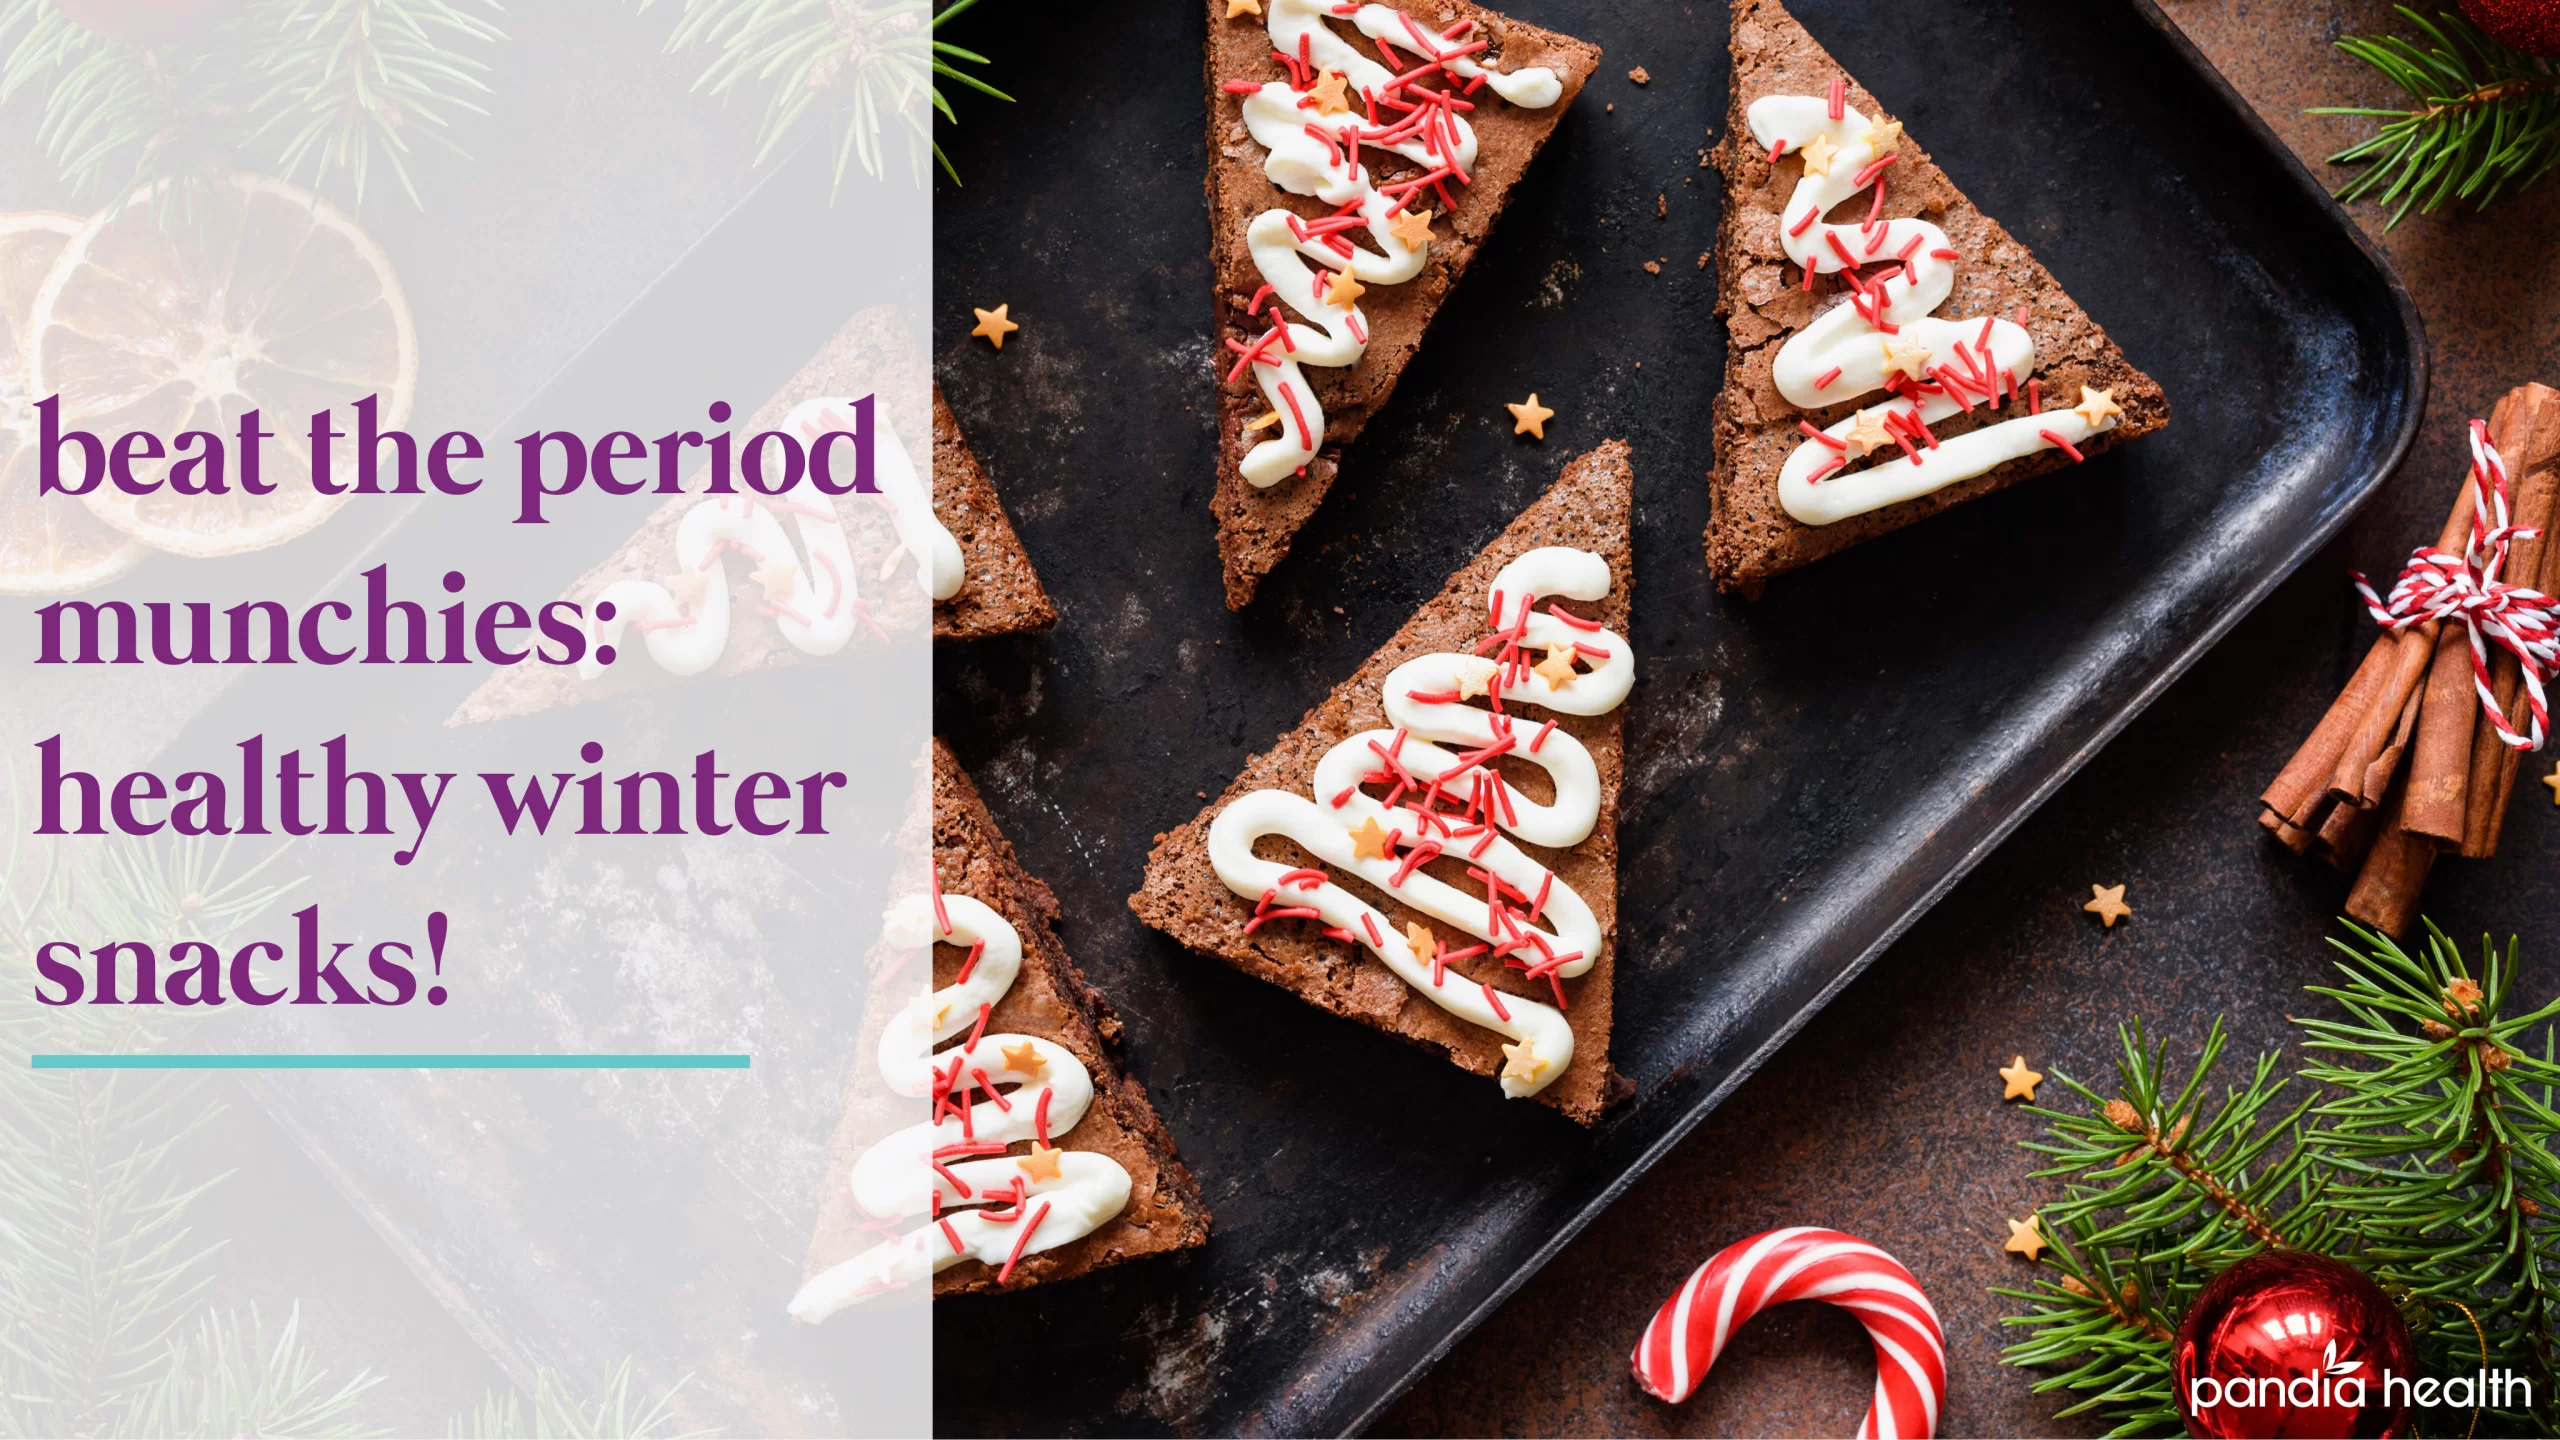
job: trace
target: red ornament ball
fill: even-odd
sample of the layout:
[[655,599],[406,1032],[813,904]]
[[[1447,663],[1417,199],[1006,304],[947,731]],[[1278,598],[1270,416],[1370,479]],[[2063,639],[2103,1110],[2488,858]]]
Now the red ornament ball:
[[[2190,1435],[2200,1437],[2394,1437],[2406,1434],[2406,1384],[2416,1382],[2412,1338],[2398,1309],[2374,1282],[2343,1261],[2278,1250],[2253,1257],[2226,1269],[2201,1291],[2181,1324],[2173,1359],[2173,1384]],[[2397,1403],[2386,1402],[2385,1375],[2400,1377]]]
[[57,7],[68,19],[101,36],[148,47],[188,38],[237,8],[238,0],[54,0]]
[[2560,0],[2457,0],[2462,14],[2490,37],[2503,44],[2527,54],[2545,58],[2560,57]]

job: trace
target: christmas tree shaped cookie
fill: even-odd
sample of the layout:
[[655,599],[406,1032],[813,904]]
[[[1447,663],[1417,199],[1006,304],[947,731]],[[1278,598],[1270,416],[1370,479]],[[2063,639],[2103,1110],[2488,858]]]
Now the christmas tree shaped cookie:
[[1616,819],[1623,759],[1622,709],[1636,666],[1627,631],[1632,579],[1628,448],[1613,441],[1571,463],[1554,486],[1430,600],[1352,676],[1190,822],[1158,840],[1132,908],[1143,920],[1188,945],[1331,1010],[1444,1052],[1459,1066],[1496,1079],[1507,1096],[1534,1097],[1589,1125],[1606,1104],[1616,920]]
[[[874,396],[876,495],[824,496],[805,484],[776,501],[750,494],[670,498],[611,554],[564,593],[588,612],[590,643],[614,646],[616,663],[558,667],[528,663],[499,669],[467,698],[448,724],[478,723],[658,689],[702,673],[731,676],[797,665],[844,653],[862,640],[924,625],[928,598],[934,637],[966,639],[1048,626],[1056,616],[1001,505],[891,305],[855,314],[742,428],[739,438],[778,429],[803,439],[855,428],[852,400]],[[918,465],[930,425],[930,488]],[[615,606],[614,620],[596,619],[598,601]]]
[[1207,51],[1210,203],[1218,333],[1218,467],[1214,504],[1229,607],[1246,605],[1334,482],[1341,451],[1386,402],[1431,319],[1499,217],[1515,185],[1599,60],[1598,48],[1457,0],[1407,8],[1326,0],[1210,0]]
[[1775,0],[1736,0],[1732,12],[1733,100],[1717,159],[1727,190],[1718,260],[1729,356],[1717,410],[1708,564],[1723,588],[1753,590],[1770,577],[2031,476],[2075,462],[2167,424],[2165,397],[2018,241],[1980,211]]
[[[932,866],[925,887],[892,907],[872,964],[874,1001],[901,994],[912,997],[868,1037],[830,1155],[815,1233],[791,1314],[812,1324],[875,1295],[927,1283],[935,1294],[1018,1288],[1080,1275],[1122,1261],[1204,1244],[1210,1222],[1195,1184],[1141,1086],[1119,1069],[1108,1048],[1121,1023],[1058,942],[1056,897],[1022,867],[959,762],[936,740],[931,755]],[[917,1098],[930,1100],[930,1117],[883,1134],[884,1104],[918,1111]],[[934,988],[926,994],[910,965],[930,951]]]

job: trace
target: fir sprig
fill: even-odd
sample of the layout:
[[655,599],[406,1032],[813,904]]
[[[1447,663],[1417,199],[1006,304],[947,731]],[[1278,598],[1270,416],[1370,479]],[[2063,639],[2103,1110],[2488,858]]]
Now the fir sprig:
[[2150,1045],[2139,1024],[2120,1028],[2114,1094],[2104,1094],[2057,1071],[2053,1078],[2086,1103],[2086,1111],[2029,1107],[2047,1125],[2043,1137],[2020,1145],[2052,1161],[2034,1175],[2065,1180],[2063,1196],[2039,1209],[2041,1225],[2056,1252],[2052,1270],[2033,1289],[1996,1291],[2033,1307],[2003,1322],[2028,1333],[2003,1353],[2010,1365],[2065,1368],[2038,1380],[2037,1391],[2068,1390],[2080,1397],[2061,1414],[2098,1413],[2121,1435],[2178,1428],[2168,1368],[2176,1321],[2200,1288],[2224,1266],[2266,1248],[2317,1247],[2332,1233],[2301,1131],[2311,1097],[2281,1111],[2286,1081],[2275,1074],[2275,1056],[2261,1057],[2248,1081],[2213,1096],[2210,1082],[2228,1039],[2218,1020],[2183,1078],[2170,1067],[2166,1045]]
[[837,184],[856,162],[873,177],[884,174],[891,134],[903,131],[915,155],[925,147],[956,184],[959,176],[932,133],[923,102],[929,100],[932,113],[957,124],[957,114],[939,83],[944,79],[1003,101],[1013,98],[958,66],[963,63],[985,65],[987,57],[939,38],[940,26],[970,9],[977,0],[959,0],[929,17],[923,0],[687,0],[667,47],[672,52],[701,45],[718,51],[694,87],[724,98],[753,86],[769,89],[755,159],[761,164],[812,115],[824,118]]
[[2550,63],[2498,43],[2454,13],[2427,16],[2404,5],[2396,8],[2423,36],[2345,37],[2338,48],[2377,70],[2411,98],[2409,108],[2314,107],[2310,114],[2379,118],[2385,122],[2373,135],[2330,156],[2330,163],[2368,166],[2336,192],[2343,201],[2371,196],[2384,206],[2396,206],[2386,227],[2397,224],[2413,207],[2429,213],[2453,198],[2485,206],[2503,192],[2530,185],[2560,163],[2560,75]]
[[2527,1427],[2548,1434],[2560,1419],[2550,1391],[2555,1379],[2553,1286],[2560,1274],[2551,1221],[2560,1172],[2549,1147],[2560,1123],[2551,1106],[2557,1002],[2511,1015],[2517,969],[2514,944],[2503,955],[2485,941],[2476,974],[2450,939],[2433,930],[2415,955],[2383,936],[2359,930],[2338,986],[2313,988],[2347,1012],[2346,1020],[2304,1019],[2305,1079],[2330,1087],[2336,1097],[2319,1105],[2310,1143],[2335,1178],[2330,1195],[2349,1243],[2345,1252],[2406,1301],[2426,1369],[2439,1374],[2506,1368],[2528,1377],[2538,1403],[2534,1413],[2491,1412],[2504,1431]]
[[0,0],[0,102],[35,85],[45,90],[38,141],[67,184],[108,201],[156,185],[180,204],[237,168],[264,169],[318,188],[344,182],[359,203],[383,171],[416,203],[423,204],[412,166],[421,144],[457,149],[448,132],[456,115],[480,112],[488,91],[486,50],[499,41],[497,0],[251,0],[198,33],[148,45],[95,34],[61,13],[52,0]]
[[[2482,1414],[2483,1433],[2552,1433],[2560,1427],[2554,1296],[2560,1273],[2551,1220],[2560,1198],[2553,1085],[2560,1080],[2560,1000],[2529,1010],[2516,1004],[2517,952],[2484,946],[2477,967],[2434,930],[2415,953],[2363,929],[2340,943],[2339,983],[2311,988],[2341,1013],[2302,1020],[2305,1096],[2284,1113],[2278,1054],[2261,1055],[2250,1079],[2207,1104],[2207,1078],[2225,1046],[2222,1023],[2213,1024],[2184,1083],[2172,1089],[2166,1055],[2132,1026],[2122,1031],[2116,1094],[2109,1096],[2056,1074],[2087,1110],[2037,1110],[2048,1128],[2021,1146],[2054,1162],[2035,1173],[2063,1180],[2063,1196],[2040,1210],[2054,1253],[2032,1288],[1997,1290],[2029,1307],[2003,1322],[2027,1332],[2003,1359],[2047,1370],[2035,1388],[2079,1397],[2061,1414],[2100,1413],[2119,1434],[2174,1433],[2181,1423],[2170,1388],[2171,1334],[2198,1291],[2228,1264],[2265,1248],[2297,1249],[2345,1259],[2370,1273],[2404,1308],[2427,1374],[2506,1370],[2529,1379],[2533,1410]],[[2426,1433],[2460,1430],[2474,1418],[2468,1411],[2426,1417]]]

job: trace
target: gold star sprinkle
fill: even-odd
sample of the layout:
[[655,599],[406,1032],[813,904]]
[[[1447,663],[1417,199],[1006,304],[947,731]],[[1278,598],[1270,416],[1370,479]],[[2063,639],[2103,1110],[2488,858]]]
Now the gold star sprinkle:
[[1827,177],[1831,163],[1840,148],[1826,135],[1818,135],[1802,150],[1803,172],[1807,176]]
[[2035,1088],[2044,1078],[2042,1074],[2027,1067],[2022,1054],[2014,1058],[2010,1066],[2000,1068],[1998,1072],[2004,1081],[2003,1101],[2024,1098],[2032,1102],[2035,1098]]
[[1543,425],[1557,413],[1542,404],[1534,391],[1524,403],[1505,403],[1515,420],[1514,434],[1528,434],[1543,441]]
[[1574,649],[1569,645],[1548,648],[1544,659],[1532,669],[1547,680],[1550,691],[1559,691],[1572,682],[1577,673],[1573,667]]
[[1263,13],[1257,0],[1228,0],[1226,18],[1232,19],[1245,15],[1259,16]]
[[1347,79],[1338,71],[1324,71],[1310,88],[1308,94],[1314,101],[1317,115],[1347,113],[1350,109],[1346,95]]
[[1458,693],[1461,700],[1482,697],[1489,693],[1492,680],[1498,668],[1494,662],[1478,659],[1476,663],[1462,665],[1457,676]]
[[1428,965],[1439,952],[1440,946],[1434,934],[1428,927],[1417,922],[1408,922],[1406,929],[1407,942],[1419,963]]
[[1550,1061],[1536,1054],[1532,1042],[1525,1040],[1516,1044],[1505,1044],[1501,1048],[1507,1059],[1500,1078],[1528,1083],[1535,1083],[1542,1072],[1549,1067]]
[[1861,137],[1879,157],[1897,150],[1903,127],[1901,122],[1879,116],[1871,120],[1868,128]]
[[1389,232],[1407,249],[1419,249],[1425,245],[1430,236],[1429,225],[1435,212],[1428,207],[1418,212],[1411,210],[1401,211],[1389,221]]
[[1036,1079],[1045,1070],[1046,1062],[1035,1044],[1026,1039],[1020,1044],[1003,1046],[1001,1051],[1006,1068],[1011,1072]]
[[1281,417],[1278,411],[1269,411],[1244,426],[1243,432],[1248,434],[1278,423]]
[[1393,839],[1373,815],[1364,819],[1361,825],[1349,832],[1355,848],[1355,859],[1374,859],[1393,860]]
[[796,588],[798,569],[797,563],[785,557],[751,572],[750,579],[764,588],[768,601],[785,602],[792,596]]
[[1852,458],[1864,458],[1876,450],[1893,443],[1892,436],[1882,422],[1882,412],[1862,409],[1856,413],[1852,427],[1840,437],[1846,443],[1848,455]]
[[2085,911],[2099,915],[2108,930],[2119,919],[2129,917],[2133,912],[2124,902],[2125,884],[2107,887],[2092,884],[2093,899],[2081,906]]
[[1033,1150],[1027,1155],[1016,1157],[1016,1163],[1026,1178],[1036,1181],[1055,1181],[1061,1179],[1060,1158],[1063,1152],[1057,1148],[1039,1144],[1035,1141]]
[[2110,391],[2090,388],[2084,385],[2081,389],[2081,401],[2072,409],[2094,430],[2105,428],[2103,422],[2110,416],[2121,416],[2124,412],[2113,399]]
[[1881,336],[1884,366],[1887,372],[1899,371],[1914,381],[1925,380],[1932,353],[1929,349],[1914,342],[1897,343],[1897,336],[1887,334]]
[[986,338],[1000,351],[1006,335],[1022,327],[1008,319],[1009,302],[989,310],[972,307],[979,324],[970,332],[973,338]]
[[1338,308],[1349,309],[1365,292],[1365,287],[1346,269],[1332,273],[1326,296],[1327,303]]
[[701,572],[687,569],[660,578],[660,582],[681,610],[688,613],[698,612],[707,598],[708,580]]
[[935,1007],[931,1026],[938,1031],[947,1023],[951,1008],[951,1002],[945,1001]]
[[2556,768],[2551,776],[2544,777],[2542,782],[2552,789],[2554,797],[2555,804],[2560,804],[2560,768]]
[[2010,1235],[2003,1247],[2004,1251],[2023,1254],[2032,1262],[2039,1259],[2041,1250],[2051,1244],[2040,1232],[2040,1216],[2031,1215],[2025,1221],[2008,1220]]

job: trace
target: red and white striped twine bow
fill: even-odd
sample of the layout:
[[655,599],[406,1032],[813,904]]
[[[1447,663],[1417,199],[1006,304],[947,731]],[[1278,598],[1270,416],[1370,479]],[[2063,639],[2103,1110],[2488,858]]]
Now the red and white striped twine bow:
[[1943,1328],[1912,1274],[1888,1254],[1847,1234],[1810,1226],[1769,1231],[1730,1246],[1692,1274],[1655,1315],[1630,1358],[1636,1381],[1650,1394],[1675,1404],[1688,1398],[1741,1325],[1770,1305],[1812,1298],[1849,1309],[1865,1325],[1875,1346],[1878,1372],[1875,1394],[1859,1433],[1861,1440],[1923,1440],[1934,1435],[1948,1380]]
[[[2470,421],[2471,471],[2475,502],[2469,541],[2460,556],[2429,545],[2418,548],[2386,597],[2377,596],[2362,573],[2352,572],[2356,588],[2378,623],[2395,633],[2435,619],[2463,623],[2468,633],[2476,691],[2486,719],[2506,745],[2524,750],[2541,749],[2549,725],[2544,681],[2560,667],[2560,600],[2523,585],[2508,584],[2500,578],[2514,541],[2540,536],[2540,530],[2511,524],[2508,473],[2483,421]],[[2521,732],[2508,722],[2491,686],[2489,662],[2492,645],[2514,657],[2519,664],[2529,711],[2527,729]]]

